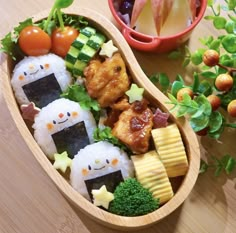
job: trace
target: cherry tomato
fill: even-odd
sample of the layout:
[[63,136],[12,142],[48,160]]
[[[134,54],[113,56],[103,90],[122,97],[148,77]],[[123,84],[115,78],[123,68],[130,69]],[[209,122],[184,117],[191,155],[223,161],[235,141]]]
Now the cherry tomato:
[[205,64],[206,65],[210,67],[212,67],[218,64],[219,62],[219,55],[217,51],[210,49],[208,50],[206,50],[203,55],[203,61]]
[[222,74],[218,75],[215,81],[215,85],[218,90],[223,91],[228,91],[232,88],[233,84],[233,79],[229,74],[225,73],[226,74]]
[[77,37],[79,33],[77,30],[72,27],[66,26],[63,31],[61,28],[59,28],[55,29],[52,34],[51,39],[52,37],[52,52],[62,57],[65,57],[68,52],[70,47],[72,43]]
[[183,99],[184,94],[188,94],[191,98],[192,100],[194,95],[193,90],[188,87],[183,87],[185,88],[181,88],[177,93],[177,99],[178,101],[182,101]]
[[50,51],[51,47],[51,39],[49,35],[40,28],[36,26],[28,26],[21,30],[21,31],[19,35],[19,40],[18,40],[20,48],[26,54],[30,56],[35,56],[44,55],[48,53]]
[[230,116],[235,117],[236,117],[236,99],[234,100],[233,100],[228,104],[227,109],[228,112]]
[[218,109],[220,107],[221,103],[221,99],[217,96],[213,94],[211,96],[210,94],[207,98],[211,105],[212,109],[212,111],[214,111]]

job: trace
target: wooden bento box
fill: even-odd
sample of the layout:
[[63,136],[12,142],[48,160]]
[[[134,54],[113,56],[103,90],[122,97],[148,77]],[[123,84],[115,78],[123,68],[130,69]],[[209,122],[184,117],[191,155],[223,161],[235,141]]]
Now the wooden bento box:
[[[43,152],[33,137],[32,132],[28,127],[22,117],[20,109],[15,99],[10,81],[12,72],[14,65],[13,61],[5,55],[1,53],[1,78],[3,95],[13,119],[22,137],[32,152],[32,156],[34,156],[44,170],[52,180],[60,191],[71,204],[77,209],[90,217],[96,221],[108,227],[123,230],[129,230],[143,228],[156,223],[170,214],[182,204],[192,190],[198,176],[200,160],[200,151],[197,139],[187,120],[183,118],[177,119],[170,113],[169,120],[177,125],[181,134],[187,156],[188,164],[188,169],[185,175],[173,181],[174,196],[169,201],[162,205],[156,210],[146,215],[131,217],[120,216],[109,212],[96,206],[86,199],[70,185],[68,181],[53,167],[51,162]],[[80,15],[86,18],[90,24],[102,32],[108,38],[112,39],[114,44],[119,50],[126,64],[126,66],[134,82],[139,86],[145,89],[144,95],[153,106],[159,107],[163,111],[167,113],[171,106],[167,104],[168,98],[152,84],[146,76],[137,62],[131,49],[117,28],[107,19],[99,13],[86,9],[74,7],[64,13]],[[35,22],[48,16],[47,10],[34,17]]]

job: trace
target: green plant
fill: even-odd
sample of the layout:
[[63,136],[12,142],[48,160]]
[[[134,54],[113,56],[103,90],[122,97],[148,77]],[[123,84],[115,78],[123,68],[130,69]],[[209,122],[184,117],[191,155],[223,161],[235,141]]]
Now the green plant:
[[[191,84],[186,84],[182,76],[177,75],[175,81],[171,83],[166,74],[156,74],[151,76],[150,79],[155,85],[159,86],[161,90],[168,94],[170,100],[169,104],[173,105],[171,111],[175,111],[177,117],[185,116],[189,121],[194,131],[199,135],[207,135],[215,139],[219,139],[222,133],[226,127],[236,128],[236,124],[231,122],[227,116],[227,108],[229,104],[236,100],[236,16],[236,0],[225,0],[224,4],[220,4],[216,1],[208,0],[208,8],[211,9],[212,14],[205,16],[205,20],[212,22],[213,27],[219,30],[217,38],[211,35],[200,39],[201,47],[192,52],[187,46],[178,49],[169,54],[169,58],[174,59],[183,58],[183,68],[190,65],[198,67],[198,71],[193,73],[193,80]],[[218,171],[225,169],[227,174],[231,172],[235,167],[233,164],[232,169],[226,169],[225,155],[221,159],[215,159],[216,163],[214,165]],[[187,88],[191,89],[193,93],[193,98],[188,94],[183,95],[182,101],[177,99],[177,92]],[[217,107],[214,106],[210,99],[213,96],[217,96]],[[233,157],[226,155],[230,164],[236,163]],[[234,116],[231,106],[229,115]],[[205,167],[211,167],[212,165],[207,166],[205,162]]]

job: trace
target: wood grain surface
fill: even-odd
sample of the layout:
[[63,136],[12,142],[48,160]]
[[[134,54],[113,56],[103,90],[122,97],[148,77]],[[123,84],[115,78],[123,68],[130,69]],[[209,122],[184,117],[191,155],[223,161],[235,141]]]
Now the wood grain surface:
[[[76,210],[69,204],[46,174],[32,155],[30,150],[18,131],[14,121],[11,116],[8,108],[1,94],[3,86],[0,81],[0,102],[1,106],[0,119],[0,162],[1,166],[0,173],[0,232],[13,233],[13,232],[22,233],[75,233],[73,232],[85,233],[89,232],[94,233],[114,233],[119,231],[109,229],[96,223],[83,214]],[[235,173],[229,177],[223,176],[215,178],[211,170],[206,174],[200,175],[193,190],[184,204],[173,213],[162,221],[151,227],[144,230],[135,231],[139,233],[149,232],[152,233],[178,233],[202,233],[221,233],[223,232],[234,233],[236,228],[236,206]],[[52,6],[53,0],[38,1],[8,0],[7,2],[0,0],[1,5],[0,38],[2,37],[21,21],[43,10],[48,9]],[[191,79],[190,70],[185,70],[181,68],[181,61],[170,61],[166,55],[148,54],[136,51],[133,51],[141,67],[149,74],[157,72],[165,72],[174,79],[177,73],[183,74],[187,81]],[[236,148],[234,144],[236,132],[232,130],[227,130],[219,141],[217,141],[206,138],[199,139],[202,146],[202,157],[208,157],[211,155],[215,155],[219,156],[228,153],[235,156]],[[189,45],[192,50],[200,46],[198,39],[201,36],[212,34],[217,35],[209,22],[202,21],[200,25],[196,28],[189,41]],[[95,0],[91,1],[79,0],[75,0],[74,4],[81,6],[90,8],[104,14],[108,19],[113,20],[108,8],[107,0]]]

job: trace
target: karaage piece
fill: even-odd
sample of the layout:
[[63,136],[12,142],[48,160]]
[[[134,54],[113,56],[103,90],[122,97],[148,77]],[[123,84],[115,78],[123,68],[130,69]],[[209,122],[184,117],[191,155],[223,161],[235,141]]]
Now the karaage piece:
[[120,114],[119,119],[115,124],[112,130],[112,134],[125,144],[131,149],[133,153],[138,154],[147,152],[149,148],[149,144],[151,135],[151,130],[153,126],[153,115],[152,110],[148,108],[146,100],[141,101],[137,101],[133,103],[129,109],[124,111]]
[[101,107],[107,107],[114,103],[121,97],[122,97],[129,88],[130,84],[130,81],[126,71],[126,67],[124,62],[120,54],[116,53],[110,58],[108,58],[103,62],[96,60],[91,61],[89,65],[84,69],[84,74],[86,78],[85,83],[86,88],[88,92],[91,97],[97,99]]

